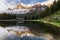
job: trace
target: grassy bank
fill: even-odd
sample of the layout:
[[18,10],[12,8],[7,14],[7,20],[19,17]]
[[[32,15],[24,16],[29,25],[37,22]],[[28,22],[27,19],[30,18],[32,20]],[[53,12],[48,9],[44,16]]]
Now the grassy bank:
[[55,26],[60,27],[60,10],[56,12],[55,13],[48,17],[46,17],[42,19],[38,20],[40,19],[36,20],[39,22],[43,22],[48,24],[48,23],[53,25],[57,25]]

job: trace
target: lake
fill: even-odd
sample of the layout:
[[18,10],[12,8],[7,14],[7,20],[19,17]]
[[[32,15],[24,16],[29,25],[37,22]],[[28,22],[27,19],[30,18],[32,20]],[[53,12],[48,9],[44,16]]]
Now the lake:
[[[60,28],[57,27],[53,25],[49,24],[47,24],[40,22],[26,21],[24,23],[10,22],[0,22],[0,39],[3,40],[60,40]],[[15,35],[15,33],[16,33],[16,34]]]

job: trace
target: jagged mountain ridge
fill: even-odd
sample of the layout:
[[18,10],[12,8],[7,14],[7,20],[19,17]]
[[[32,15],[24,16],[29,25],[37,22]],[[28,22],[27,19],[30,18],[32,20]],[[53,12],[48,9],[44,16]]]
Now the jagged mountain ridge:
[[[15,5],[15,7],[11,10],[18,9],[31,9],[36,7],[40,7],[45,5],[46,6],[50,6],[51,4],[46,5],[44,4],[42,5],[39,3],[35,4],[28,5],[20,4]],[[10,10],[12,8],[7,8]]]
[[42,5],[38,3],[38,4],[31,5],[29,6],[21,4],[17,4],[13,9],[9,8],[8,9],[7,11],[9,11],[5,13],[17,13],[21,14],[28,13],[34,11],[40,11],[45,9],[48,5],[44,5],[46,4]]

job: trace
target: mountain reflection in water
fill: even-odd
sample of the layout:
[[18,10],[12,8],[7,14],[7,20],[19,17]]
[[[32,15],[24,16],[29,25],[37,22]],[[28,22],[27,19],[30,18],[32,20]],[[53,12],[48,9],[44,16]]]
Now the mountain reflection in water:
[[[0,30],[0,40],[60,40],[59,37],[60,39],[60,28],[57,27],[53,25],[46,24],[39,22],[41,23],[35,22],[26,22],[19,24],[15,22],[0,22],[0,27],[1,25]],[[25,29],[29,29],[27,30],[25,32]],[[53,26],[54,26],[54,27],[53,28]],[[21,30],[22,30],[22,31],[21,32]],[[17,34],[18,34],[18,35],[17,36]]]
[[30,31],[26,29],[28,28],[21,26],[23,27],[5,27],[7,28],[0,27],[0,40],[42,40],[44,39],[36,36],[35,36],[31,33],[28,32]]
[[[12,36],[10,37],[10,36],[5,39],[3,40],[43,40],[45,39],[34,37],[29,36],[31,37],[28,36],[25,36],[21,38],[17,36]],[[14,38],[11,38],[12,37]]]

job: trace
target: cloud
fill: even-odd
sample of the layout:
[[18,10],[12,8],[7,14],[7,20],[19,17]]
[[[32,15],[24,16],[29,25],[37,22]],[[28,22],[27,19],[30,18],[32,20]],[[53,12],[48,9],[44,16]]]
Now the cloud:
[[8,9],[6,7],[7,5],[5,1],[6,0],[0,0],[0,11],[3,10]]
[[[48,4],[48,3],[52,3],[53,2],[53,0],[48,0],[45,2],[44,1],[42,2],[42,0],[0,0],[0,11],[5,11],[6,9],[8,9],[8,8],[14,8],[15,5],[17,4],[22,3],[23,5],[28,5],[29,6],[33,5],[34,3],[38,3],[38,2],[42,4]],[[42,3],[41,2],[42,2]]]
[[10,7],[11,7],[12,9],[13,5],[10,5],[14,3],[9,3],[5,0],[0,0],[0,12],[3,11],[4,11]]
[[41,3],[42,5],[45,4],[46,5],[53,4],[54,0],[48,0],[45,2]]

